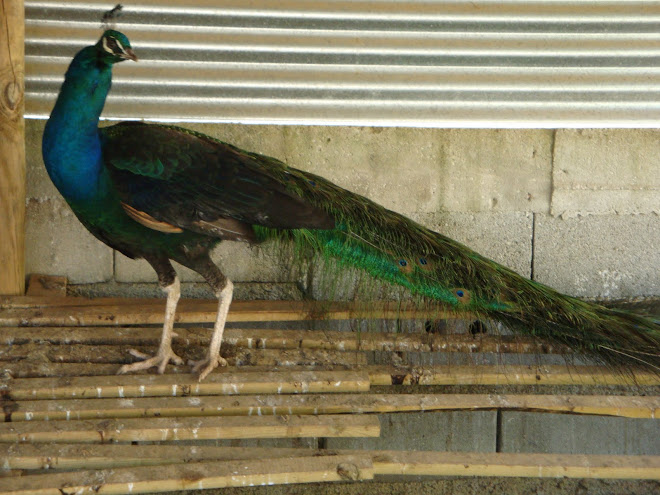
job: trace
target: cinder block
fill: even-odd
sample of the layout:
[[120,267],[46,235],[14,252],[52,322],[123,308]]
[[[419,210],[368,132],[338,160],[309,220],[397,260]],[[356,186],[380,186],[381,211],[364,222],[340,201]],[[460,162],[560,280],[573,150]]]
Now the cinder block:
[[[236,282],[289,282],[296,279],[297,275],[296,266],[287,262],[288,258],[279,256],[276,250],[267,245],[263,247],[252,247],[245,243],[228,241],[222,243],[212,252],[212,259],[229,279]],[[144,260],[133,260],[124,256],[120,252],[115,252],[115,279],[119,282],[157,282],[157,277],[152,267]],[[195,272],[177,263],[173,264],[182,282],[204,281],[202,277]]]
[[65,202],[59,199],[53,199],[44,201],[32,200],[28,201],[26,215],[26,273],[39,273],[66,276],[72,284],[103,282],[112,278],[113,260],[112,250],[92,236],[78,220]]
[[563,219],[540,214],[536,216],[534,269],[535,279],[563,292],[580,297],[609,298],[621,298],[639,296],[654,296],[660,294],[660,251],[657,244],[660,239],[660,215],[596,215],[584,217]]
[[551,210],[552,215],[572,216],[594,213],[660,213],[660,131],[656,129],[564,129],[556,132],[553,173],[553,192]]
[[533,222],[533,214],[521,212],[513,213],[464,213],[452,212],[450,213],[439,213],[429,217],[423,223],[433,230],[438,232],[466,245],[480,254],[512,269],[523,276],[527,277],[531,275]]
[[443,178],[441,173],[443,150],[448,139],[441,131],[429,129],[350,127],[295,126],[286,130],[286,159],[289,165],[318,174],[353,192],[363,195],[387,208],[406,214],[417,211],[434,212],[439,201],[438,194]]
[[496,412],[483,411],[473,412],[458,411],[456,412],[431,412],[379,415],[381,427],[381,435],[377,438],[327,438],[327,449],[367,449],[390,450],[457,451],[493,452],[496,448]]
[[553,130],[520,130],[454,129],[445,131],[449,134],[449,143],[440,172],[442,178],[441,201],[436,209],[464,212],[495,211],[499,212],[518,211],[548,212],[551,191],[552,149]]
[[551,191],[551,160],[552,132],[544,130],[460,130],[396,128],[299,126],[285,127],[285,149],[282,155],[275,153],[274,156],[297,168],[316,173],[352,191],[365,196],[386,207],[407,215],[414,213],[429,213],[444,209],[452,211],[548,211]]
[[35,198],[41,201],[49,199],[63,199],[50,179],[44,165],[41,150],[41,142],[46,120],[26,119],[25,124],[26,160],[26,194],[27,198]]
[[503,452],[523,452],[585,454],[640,455],[660,455],[660,423],[655,419],[649,419],[564,415],[546,413],[514,412],[503,411],[501,437]]

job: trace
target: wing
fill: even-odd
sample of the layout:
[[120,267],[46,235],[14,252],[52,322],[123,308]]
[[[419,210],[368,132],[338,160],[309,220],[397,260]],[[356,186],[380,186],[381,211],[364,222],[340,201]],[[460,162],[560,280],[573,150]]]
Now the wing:
[[327,229],[334,227],[334,219],[322,209],[315,206],[291,189],[281,180],[282,172],[288,166],[272,158],[247,152],[199,133],[171,126],[127,122],[101,129],[104,161],[126,212],[137,221],[156,230],[175,232],[185,229],[202,232],[228,239],[253,240],[251,225],[288,229],[300,228]]

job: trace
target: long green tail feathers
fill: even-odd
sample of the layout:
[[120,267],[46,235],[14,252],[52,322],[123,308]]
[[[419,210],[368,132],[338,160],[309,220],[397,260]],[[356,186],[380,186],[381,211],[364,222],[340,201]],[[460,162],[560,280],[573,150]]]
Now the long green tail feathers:
[[[611,309],[564,295],[544,285],[527,279],[449,238],[428,229],[363,197],[345,190],[320,177],[294,169],[282,167],[274,170],[282,182],[312,203],[324,209],[335,218],[336,226],[333,230],[294,230],[286,234],[298,247],[337,261],[344,266],[359,268],[377,279],[405,288],[429,304],[441,304],[457,312],[466,311],[485,319],[498,320],[515,332],[537,337],[567,346],[615,368],[626,370],[637,368],[660,372],[660,323],[628,312]],[[259,239],[282,238],[282,232],[262,228],[257,231]]]

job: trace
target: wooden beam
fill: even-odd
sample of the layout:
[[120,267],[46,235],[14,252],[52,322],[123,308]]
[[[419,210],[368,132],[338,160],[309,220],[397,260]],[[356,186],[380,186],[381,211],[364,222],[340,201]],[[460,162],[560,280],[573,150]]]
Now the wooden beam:
[[70,421],[31,421],[0,424],[0,443],[10,444],[17,443],[126,443],[146,441],[174,441],[197,440],[275,438],[361,437],[378,437],[380,433],[380,426],[378,418],[372,415],[333,415],[309,416],[229,417],[180,418],[151,418],[147,420],[138,418]]
[[0,494],[25,495],[64,495],[82,493],[102,493],[127,494],[163,492],[217,488],[353,480],[373,479],[373,468],[370,455],[329,456],[294,458],[268,458],[238,461],[193,462],[174,465],[131,468],[34,475],[17,478],[0,479]]
[[67,278],[68,277],[36,274],[30,274],[26,296],[35,297],[66,297],[68,280]]
[[1,3],[0,24],[0,265],[2,272],[0,279],[0,295],[19,295],[25,292],[25,204],[26,193],[24,105],[24,11],[23,0],[5,0]]
[[578,395],[479,394],[304,394],[300,395],[267,395],[135,398],[129,399],[70,399],[22,401],[4,400],[5,422],[60,420],[82,420],[116,418],[183,417],[214,416],[254,416],[388,413],[425,411],[488,410],[508,410],[597,415],[636,418],[660,418],[660,397],[597,395],[590,396]]

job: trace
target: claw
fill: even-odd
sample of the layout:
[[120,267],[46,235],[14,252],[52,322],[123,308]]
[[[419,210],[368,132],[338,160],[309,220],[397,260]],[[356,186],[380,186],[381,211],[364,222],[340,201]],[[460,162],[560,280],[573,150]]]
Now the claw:
[[144,360],[137,362],[124,365],[118,370],[117,374],[123,374],[151,368],[152,367],[158,367],[158,374],[163,374],[167,365],[170,361],[176,365],[182,365],[185,361],[174,353],[170,347],[169,351],[161,352],[152,357],[134,349],[130,349],[129,353],[135,357]]
[[218,366],[225,367],[229,364],[222,356],[217,355],[213,358],[209,357],[198,361],[193,361],[191,360],[187,363],[193,367],[192,372],[198,374],[198,381],[202,381],[206,376]]

